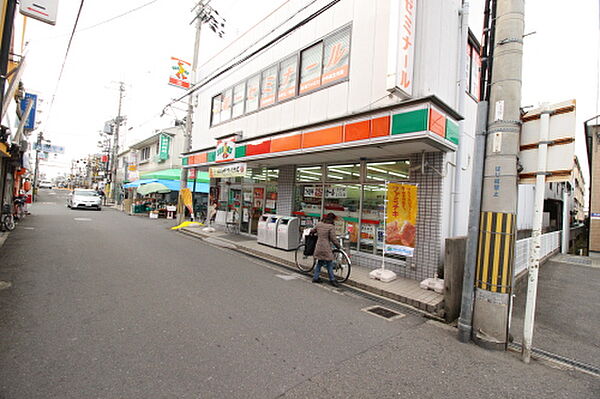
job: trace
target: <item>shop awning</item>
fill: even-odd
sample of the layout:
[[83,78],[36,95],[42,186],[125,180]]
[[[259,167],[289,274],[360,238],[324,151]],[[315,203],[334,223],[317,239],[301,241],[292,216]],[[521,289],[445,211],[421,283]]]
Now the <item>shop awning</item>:
[[[150,183],[158,183],[162,184],[168,188],[172,191],[179,191],[180,187],[180,181],[176,180],[154,179],[140,179],[124,185],[123,188],[136,188],[142,185]],[[209,183],[199,183],[197,180],[196,184],[196,188],[194,192],[199,193],[209,193]],[[194,181],[188,181],[187,185],[190,190],[193,190],[194,186]]]
[[[181,169],[177,168],[173,169],[170,169],[153,172],[142,174],[140,177],[143,179],[152,179],[171,180],[175,180],[179,181],[181,176]],[[197,183],[209,183],[210,181],[209,177],[207,172],[198,172],[196,180]],[[189,182],[194,180],[188,179]]]

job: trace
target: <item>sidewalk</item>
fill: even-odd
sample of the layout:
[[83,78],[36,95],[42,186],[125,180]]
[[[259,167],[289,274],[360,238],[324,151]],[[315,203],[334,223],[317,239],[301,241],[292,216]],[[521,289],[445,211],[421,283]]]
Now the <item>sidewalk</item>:
[[[419,281],[399,277],[392,282],[386,283],[369,278],[368,274],[372,270],[362,267],[352,265],[351,275],[346,284],[357,288],[410,306],[438,317],[443,317],[444,301],[443,295],[429,290],[424,290],[419,287]],[[228,248],[277,263],[297,271],[294,251],[286,251],[258,244],[255,237],[227,233],[218,230],[212,233],[203,232],[201,226],[191,226],[180,229],[180,233],[202,239],[212,244]]]

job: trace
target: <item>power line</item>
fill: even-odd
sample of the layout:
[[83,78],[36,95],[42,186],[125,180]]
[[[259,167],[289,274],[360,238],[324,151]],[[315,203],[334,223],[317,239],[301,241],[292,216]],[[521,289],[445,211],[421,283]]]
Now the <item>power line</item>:
[[[333,0],[315,12],[271,40],[257,49],[227,66],[221,66],[214,71],[208,74],[209,76],[201,82],[197,84],[186,93],[165,106],[165,108],[191,95],[212,81],[239,65],[255,56],[281,40],[299,28],[317,17],[342,0]],[[295,13],[292,17],[298,14],[298,13],[306,8],[305,6],[304,8]],[[234,59],[244,54],[246,50],[240,54],[232,59]],[[282,24],[270,32],[272,32],[284,24]],[[314,4],[313,0],[309,5]],[[290,20],[290,17],[286,22]],[[224,68],[220,70],[219,68]]]
[[137,11],[153,4],[161,0],[153,0],[146,3],[125,12],[121,14],[115,16],[108,19],[87,27],[85,27],[77,31],[77,32],[81,32],[92,29],[94,28],[113,21],[120,18]]
[[[66,63],[67,57],[69,53],[73,39],[75,33],[85,0],[81,0],[79,8],[73,28],[70,36],[65,54],[60,71],[57,81],[55,89],[50,102],[48,113],[48,119],[52,116],[51,112],[54,102],[55,98],[64,70]],[[45,121],[48,123],[48,120]]]

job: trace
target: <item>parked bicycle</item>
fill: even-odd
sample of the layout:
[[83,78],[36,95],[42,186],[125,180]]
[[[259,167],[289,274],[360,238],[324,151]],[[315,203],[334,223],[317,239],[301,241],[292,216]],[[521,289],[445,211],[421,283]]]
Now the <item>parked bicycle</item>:
[[15,197],[13,202],[14,206],[13,215],[15,220],[18,221],[24,219],[26,213],[25,212],[25,203],[26,199],[25,196],[18,196],[16,197]]
[[[333,264],[333,270],[335,278],[338,283],[342,283],[348,280],[351,272],[351,260],[349,254],[342,248],[345,248],[344,241],[349,238],[347,235],[337,237],[340,242],[340,248],[334,248],[332,249],[334,257]],[[304,273],[311,274],[316,264],[316,261],[312,255],[308,256],[304,254],[305,248],[304,238],[309,230],[308,228],[303,235],[302,242],[296,250],[295,255],[295,262],[298,269]]]
[[4,231],[10,231],[14,230],[16,225],[13,213],[10,204],[4,204],[0,217],[0,228]]

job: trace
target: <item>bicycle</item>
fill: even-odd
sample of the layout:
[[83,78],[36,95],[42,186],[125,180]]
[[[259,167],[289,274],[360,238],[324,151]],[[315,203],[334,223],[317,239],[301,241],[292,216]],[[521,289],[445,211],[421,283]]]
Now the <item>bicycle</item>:
[[26,214],[24,209],[25,207],[25,197],[23,196],[16,196],[14,200],[14,211],[13,216],[14,214],[14,219],[17,221],[23,220]]
[[16,225],[15,222],[14,216],[10,205],[8,204],[4,204],[0,217],[0,226],[2,229],[2,231],[12,231],[14,230]]
[[[343,283],[348,280],[351,272],[351,260],[347,252],[343,249],[344,245],[344,240],[348,238],[347,236],[338,236],[338,240],[340,241],[340,248],[333,248],[332,251],[334,256],[333,265],[333,270],[335,278],[338,283]],[[305,274],[309,274],[313,271],[316,264],[316,260],[312,255],[308,256],[304,255],[305,244],[301,243],[296,250],[295,255],[295,262],[298,269]]]

